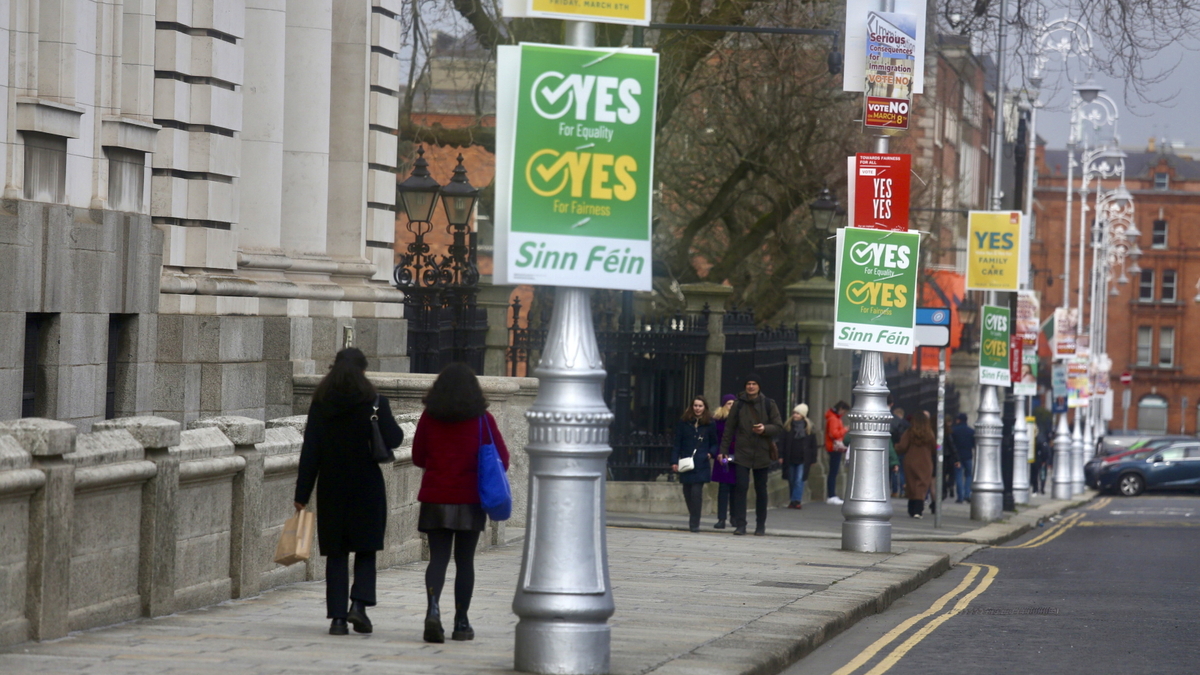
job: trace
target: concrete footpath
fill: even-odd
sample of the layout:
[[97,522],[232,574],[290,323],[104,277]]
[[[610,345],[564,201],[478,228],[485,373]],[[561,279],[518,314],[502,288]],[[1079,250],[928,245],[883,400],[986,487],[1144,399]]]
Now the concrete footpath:
[[[611,618],[613,675],[774,675],[860,619],[880,611],[984,545],[1001,543],[1094,496],[1089,492],[1072,501],[1055,501],[1040,497],[1003,521],[981,527],[969,520],[969,505],[947,504],[943,527],[935,530],[931,514],[919,521],[906,516],[904,500],[893,500],[893,552],[885,555],[840,551],[841,508],[813,502],[800,510],[776,509],[769,512],[767,537],[731,536],[732,530],[713,530],[713,517],[704,518],[702,533],[686,532],[686,517],[610,515],[607,532],[610,572],[617,613]],[[478,637],[473,641],[433,645],[422,642],[424,562],[402,566],[379,573],[379,606],[371,611],[374,635],[328,636],[323,582],[297,584],[200,610],[77,633],[53,642],[22,644],[0,651],[0,672],[23,673],[406,673],[511,673],[515,620],[510,608],[523,552],[520,529],[512,542],[477,556],[476,592],[470,615]],[[452,607],[453,565],[442,605]]]

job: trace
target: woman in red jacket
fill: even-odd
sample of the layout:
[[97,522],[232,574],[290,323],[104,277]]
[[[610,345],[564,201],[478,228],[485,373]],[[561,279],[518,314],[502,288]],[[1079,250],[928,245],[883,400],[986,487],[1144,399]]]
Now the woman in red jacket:
[[474,585],[473,557],[480,534],[485,529],[486,515],[480,505],[477,472],[479,446],[488,439],[488,432],[507,471],[510,456],[492,415],[486,411],[488,403],[472,370],[466,364],[454,363],[443,369],[423,400],[426,407],[415,432],[412,455],[414,465],[424,469],[418,500],[420,504],[418,530],[428,535],[430,561],[426,571],[427,609],[423,640],[435,643],[444,642],[439,603],[452,550],[456,564],[454,625],[452,640],[472,640],[474,633],[467,616]]

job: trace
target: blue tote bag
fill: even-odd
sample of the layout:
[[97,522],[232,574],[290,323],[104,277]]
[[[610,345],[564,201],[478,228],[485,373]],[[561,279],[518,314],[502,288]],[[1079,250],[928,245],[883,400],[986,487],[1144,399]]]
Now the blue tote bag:
[[[512,497],[504,466],[500,458],[491,433],[490,425],[486,423],[486,416],[480,416],[479,421],[480,444],[478,452],[478,488],[481,506],[492,521],[504,521],[510,518],[512,509]],[[483,443],[483,431],[487,428],[488,442]]]

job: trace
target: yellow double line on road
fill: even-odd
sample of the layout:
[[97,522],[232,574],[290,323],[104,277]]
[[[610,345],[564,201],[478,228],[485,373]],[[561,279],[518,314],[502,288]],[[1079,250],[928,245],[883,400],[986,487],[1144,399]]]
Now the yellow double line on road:
[[[996,566],[964,563],[970,570],[964,579],[952,590],[940,598],[927,610],[898,625],[832,675],[851,675],[868,664],[883,650],[922,622],[927,622],[884,657],[864,675],[881,675],[891,669],[914,647],[945,622],[964,611],[974,599],[986,591],[999,571]],[[951,609],[943,613],[943,609],[958,596],[957,601]]]
[[1087,515],[1081,511],[1067,516],[1054,525],[1048,528],[1044,532],[1024,543],[1012,546],[996,546],[992,548],[1000,549],[1027,549],[1039,547],[1061,536],[1069,530],[1076,526]]

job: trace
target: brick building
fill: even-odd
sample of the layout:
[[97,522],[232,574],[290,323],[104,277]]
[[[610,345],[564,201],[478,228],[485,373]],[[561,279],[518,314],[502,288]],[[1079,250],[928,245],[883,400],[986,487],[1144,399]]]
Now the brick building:
[[[1142,251],[1139,273],[1128,273],[1128,284],[1112,283],[1117,292],[1108,299],[1108,353],[1113,362],[1114,397],[1112,429],[1122,429],[1127,422],[1129,430],[1196,434],[1200,399],[1200,352],[1186,349],[1185,335],[1200,326],[1200,251],[1194,239],[1200,220],[1200,161],[1150,142],[1147,148],[1126,149],[1126,185],[1134,197],[1135,223],[1141,235],[1137,242]],[[1062,303],[1064,289],[1069,291],[1074,306],[1078,292],[1079,202],[1076,198],[1072,218],[1072,278],[1062,282],[1067,151],[1039,149],[1038,184],[1035,190],[1036,227],[1031,244],[1032,288],[1041,293],[1043,318]],[[1128,412],[1123,405],[1124,386],[1117,382],[1117,375],[1127,372],[1133,374]],[[1091,276],[1090,250],[1085,271],[1085,283]],[[1104,181],[1106,190],[1115,187],[1116,181]],[[1119,269],[1113,271],[1113,280],[1121,276]]]

